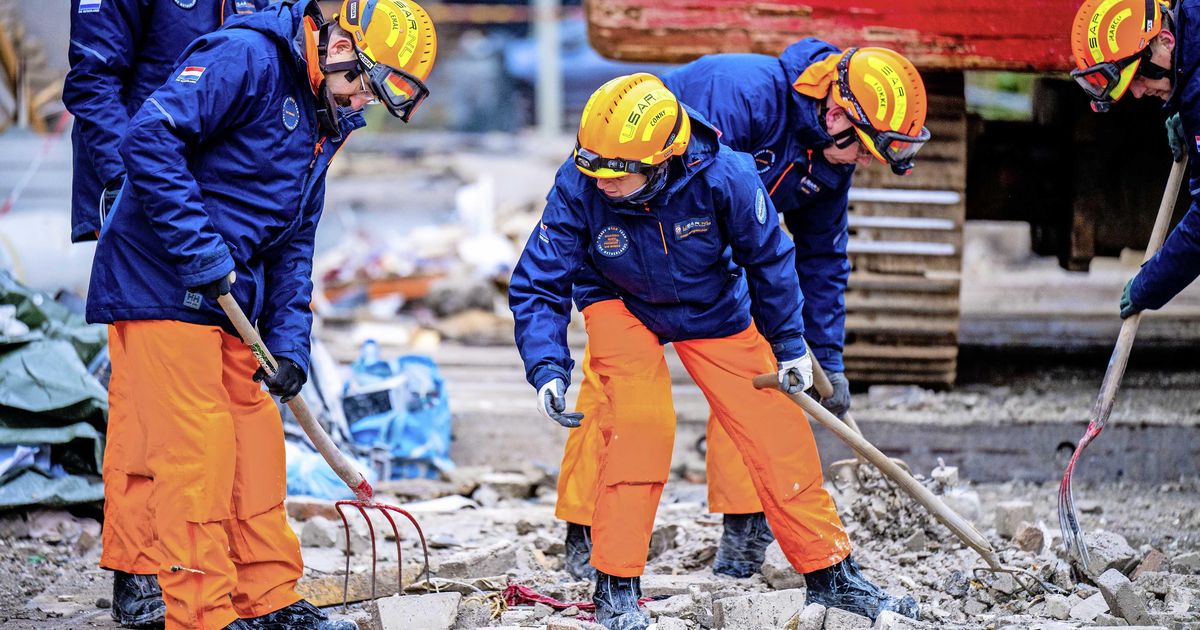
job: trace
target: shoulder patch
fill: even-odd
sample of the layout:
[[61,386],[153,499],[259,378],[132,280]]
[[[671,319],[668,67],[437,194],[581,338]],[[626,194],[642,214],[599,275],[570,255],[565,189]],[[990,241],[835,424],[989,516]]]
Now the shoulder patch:
[[236,0],[235,7],[236,14],[250,14],[254,13],[256,9],[254,3],[250,0]]
[[541,241],[548,244],[550,241],[548,233],[548,229],[545,223],[541,221],[538,236]]
[[293,97],[289,96],[284,99],[282,106],[282,118],[285,128],[289,131],[295,130],[299,123],[300,118],[300,114],[297,102]]
[[621,227],[611,225],[602,229],[597,235],[595,239],[595,246],[598,252],[605,257],[614,258],[618,257],[627,252],[630,243],[628,235]]
[[102,4],[102,0],[80,0],[77,13],[82,14],[99,12]]
[[767,216],[767,212],[765,196],[762,187],[756,189],[755,208],[755,217],[759,224],[765,224]]
[[774,151],[770,149],[761,149],[751,154],[755,162],[755,166],[759,174],[765,173],[773,166],[776,160],[776,155]]
[[205,71],[207,67],[189,66],[184,68],[176,78],[176,82],[189,83],[194,83],[198,82]]
[[175,4],[184,9],[189,9],[193,8],[196,4],[197,0],[174,0]]

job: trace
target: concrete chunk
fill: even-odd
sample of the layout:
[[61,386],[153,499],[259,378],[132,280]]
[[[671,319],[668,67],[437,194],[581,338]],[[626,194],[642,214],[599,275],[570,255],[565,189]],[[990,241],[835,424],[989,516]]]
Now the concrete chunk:
[[1067,596],[1056,594],[1047,594],[1045,598],[1045,605],[1044,612],[1045,616],[1058,620],[1067,620],[1070,616],[1071,605]]
[[462,598],[461,594],[452,592],[421,595],[393,596],[376,600],[373,607],[373,620],[377,630],[410,630],[416,628],[427,630],[451,630],[454,626],[459,604]]
[[764,561],[760,570],[768,584],[774,589],[781,590],[804,588],[806,584],[803,576],[794,569],[783,553],[778,541],[773,541],[768,547],[765,553]]
[[1039,554],[1044,545],[1045,537],[1043,530],[1037,525],[1027,522],[1022,522],[1018,527],[1013,539],[1014,543],[1024,551]]
[[1023,500],[1004,501],[997,504],[994,524],[997,534],[1004,538],[1012,539],[1018,530],[1018,526],[1023,522],[1033,521],[1033,504],[1029,501]]
[[517,570],[516,546],[505,543],[498,543],[487,547],[463,552],[455,554],[441,563],[435,572],[438,577],[449,578],[465,578],[483,576],[501,575]]
[[688,630],[688,626],[687,622],[681,619],[672,617],[659,617],[656,622],[656,630]]
[[791,589],[751,595],[725,598],[714,601],[713,608],[714,625],[718,628],[770,628],[782,626],[798,610],[804,608],[805,590]]
[[1139,554],[1131,547],[1123,536],[1110,532],[1095,532],[1086,535],[1089,557],[1088,576],[1094,579],[1110,569],[1116,569],[1123,573],[1128,573],[1134,566],[1139,558]]
[[831,608],[826,611],[824,630],[860,630],[872,628],[872,623],[869,618],[837,608]]
[[877,618],[873,627],[874,630],[932,630],[938,626],[922,621],[917,621],[891,611],[884,611]]
[[826,608],[819,604],[814,603],[808,605],[802,610],[798,612],[790,619],[784,625],[785,630],[822,630],[824,626],[826,613]]
[[1109,569],[1097,578],[1096,582],[1110,610],[1116,615],[1124,618],[1129,623],[1137,625],[1148,625],[1152,623],[1144,599],[1125,575],[1116,569]]
[[1108,612],[1109,608],[1102,593],[1096,593],[1072,607],[1069,618],[1090,623],[1101,613]]

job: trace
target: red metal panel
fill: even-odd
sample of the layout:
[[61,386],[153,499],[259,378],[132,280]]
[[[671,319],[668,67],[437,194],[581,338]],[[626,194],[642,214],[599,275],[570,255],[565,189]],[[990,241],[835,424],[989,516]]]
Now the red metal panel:
[[733,0],[585,0],[591,44],[604,55],[615,59],[681,63],[714,52],[756,52],[775,55],[795,40],[812,35],[843,47],[870,45],[886,46],[902,52],[924,70],[997,69],[1033,71],[1063,71],[1070,68],[1069,28],[1079,0],[781,0],[774,2],[749,2]]

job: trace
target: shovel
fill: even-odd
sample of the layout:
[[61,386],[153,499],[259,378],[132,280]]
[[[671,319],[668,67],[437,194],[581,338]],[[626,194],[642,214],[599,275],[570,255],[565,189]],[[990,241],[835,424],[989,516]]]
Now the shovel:
[[[808,415],[843,441],[859,456],[869,462],[897,484],[903,491],[915,500],[965,544],[977,552],[989,566],[975,571],[1012,574],[1021,588],[1031,593],[1036,592],[1025,580],[1030,580],[1047,592],[1061,592],[1059,588],[1046,582],[1027,570],[1016,567],[1002,565],[995,551],[987,540],[965,519],[950,508],[937,496],[894,461],[805,393],[787,394],[790,399],[801,407]],[[763,374],[753,378],[753,386],[757,389],[779,389],[778,374]]]
[[[422,529],[413,516],[399,507],[377,501],[371,485],[338,448],[313,415],[302,396],[297,394],[287,404],[311,442],[329,465],[354,493],[356,499],[335,501],[335,508],[342,520],[346,536],[346,564],[343,597],[343,608],[347,606],[350,569],[350,527],[343,509],[348,506],[357,509],[367,523],[372,545],[372,566],[371,599],[376,599],[376,568],[377,558],[374,527],[365,510],[369,508],[379,509],[390,525],[396,540],[397,557],[402,569],[401,539],[391,511],[407,518],[417,531],[423,547],[425,579],[429,579],[428,549]],[[259,335],[231,294],[221,295],[217,300],[239,334],[268,376],[274,376],[278,365]],[[402,570],[397,571],[397,594],[402,593]]]

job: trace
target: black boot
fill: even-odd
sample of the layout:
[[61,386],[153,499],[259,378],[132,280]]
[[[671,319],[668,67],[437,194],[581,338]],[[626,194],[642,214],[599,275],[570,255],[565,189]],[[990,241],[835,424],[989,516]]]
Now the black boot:
[[238,619],[229,624],[222,630],[258,630],[258,626],[254,625],[254,620]]
[[156,575],[143,575],[114,571],[111,616],[120,626],[128,628],[143,628],[162,627],[165,622],[165,604]]
[[609,630],[647,630],[650,625],[650,619],[639,607],[638,601],[641,597],[640,577],[627,578],[615,577],[597,570],[597,580],[593,600],[596,605],[596,621]]
[[806,604],[816,603],[831,608],[838,608],[867,617],[873,621],[884,611],[891,611],[915,620],[920,620],[920,612],[916,602],[909,594],[897,599],[863,577],[857,564],[850,556],[846,559],[830,567],[804,574],[807,588]]
[[591,541],[591,527],[568,522],[565,546],[565,568],[569,574],[578,580],[593,581],[596,577],[596,571],[590,564],[590,559],[592,546]]
[[763,512],[748,514],[724,514],[724,529],[719,545],[713,568],[714,573],[740,578],[747,578],[759,571],[764,560],[766,549],[775,539],[769,527]]
[[303,599],[282,609],[251,619],[244,620],[257,630],[358,630],[357,624],[348,620],[329,620],[326,615],[310,603]]

